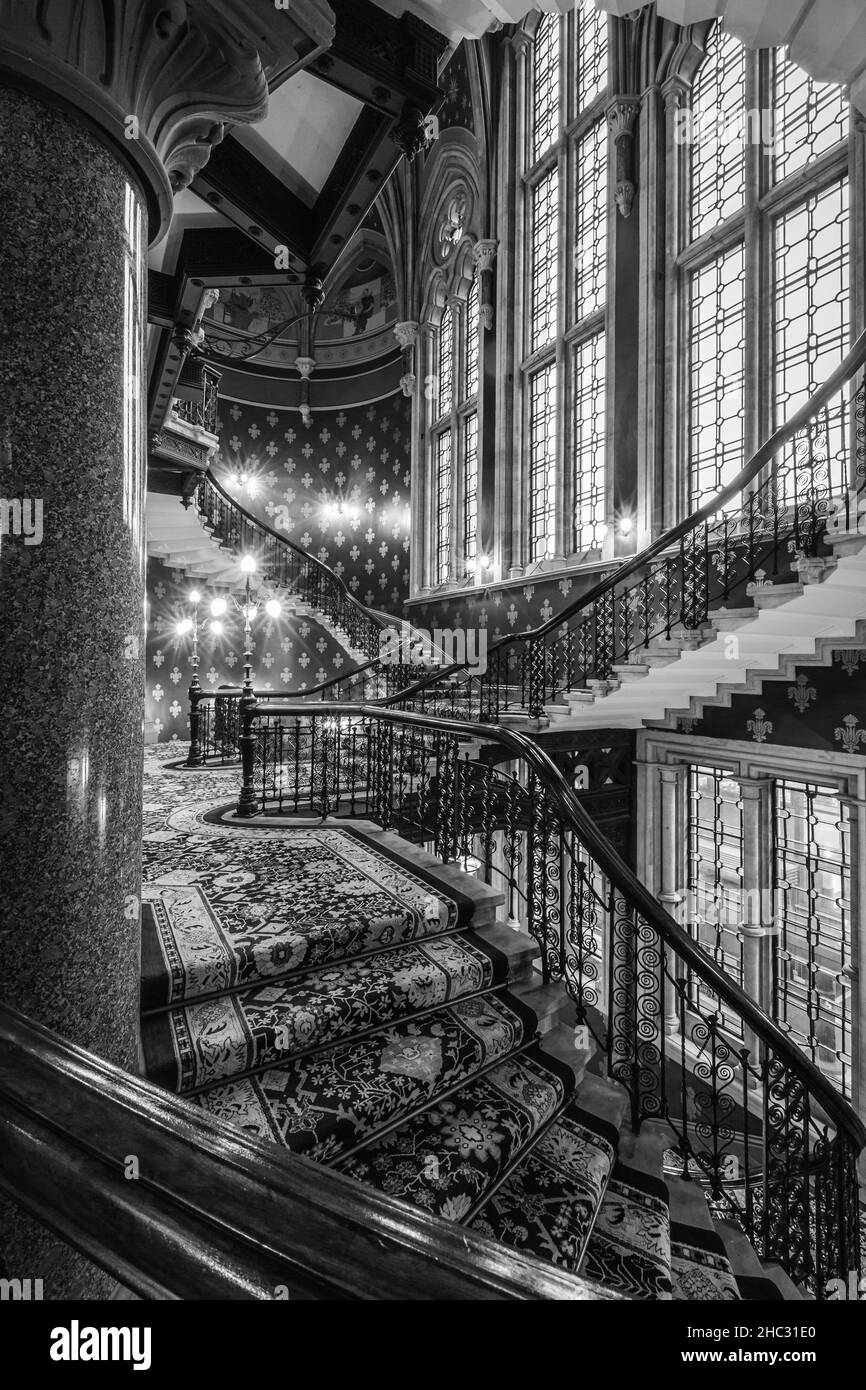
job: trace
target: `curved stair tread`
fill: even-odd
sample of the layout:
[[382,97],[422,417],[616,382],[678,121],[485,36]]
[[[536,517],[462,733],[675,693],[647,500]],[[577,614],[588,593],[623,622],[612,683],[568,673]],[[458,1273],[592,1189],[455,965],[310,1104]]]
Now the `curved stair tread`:
[[572,1102],[550,1127],[546,1129],[519,1164],[489,1198],[471,1223],[472,1228],[524,1253],[529,1253],[575,1273],[582,1259],[615,1162],[618,1129]]
[[167,840],[163,831],[156,845],[145,844],[141,1009],[148,1011],[291,974],[372,951],[451,932],[470,922],[473,900],[449,885],[448,891],[420,866],[397,860],[385,846],[372,845],[350,831],[334,828],[255,830],[208,826],[209,842],[185,844],[180,832]]
[[632,1299],[668,1301],[672,1296],[670,1220],[666,1185],[662,1180],[618,1162],[614,1167],[579,1269],[581,1274]]
[[433,1104],[404,1125],[335,1166],[351,1177],[448,1220],[468,1222],[495,1187],[506,1177],[541,1130],[557,1115],[574,1088],[573,1072],[537,1047],[532,1047],[468,1083],[448,1099]]
[[460,998],[482,993],[504,983],[507,975],[507,958],[469,931],[329,965],[293,981],[263,985],[235,994],[221,995],[202,1002],[194,1001],[142,1018],[142,1045],[149,1079],[175,1092],[186,1093],[335,1044],[344,1038],[439,1007]]
[[330,1163],[346,1155],[482,1073],[533,1041],[536,1025],[535,1015],[506,991],[466,999],[421,1018],[390,1024],[364,1038],[351,1038],[337,1046],[253,1076],[215,1086],[195,1098],[198,1104],[210,1113],[264,1139],[271,1140],[319,1162]]

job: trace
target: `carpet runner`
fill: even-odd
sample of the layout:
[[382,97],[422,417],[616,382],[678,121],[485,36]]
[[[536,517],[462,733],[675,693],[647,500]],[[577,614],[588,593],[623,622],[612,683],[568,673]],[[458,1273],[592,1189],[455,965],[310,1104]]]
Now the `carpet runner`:
[[[510,987],[509,958],[472,926],[472,901],[427,872],[349,828],[225,824],[214,811],[234,803],[237,769],[182,772],[161,751],[146,758],[142,999],[142,1045],[148,1077],[240,1130],[337,1169],[353,1179],[634,1299],[705,1301],[780,1296],[769,1279],[735,1277],[721,1241],[712,1231],[671,1224],[666,1184],[617,1161],[618,1129],[580,1104],[573,1068],[544,1048],[535,1014]],[[617,1104],[595,1092],[601,1113],[617,1115]]]
[[281,984],[270,984],[143,1016],[142,1044],[149,1077],[173,1091],[184,1092],[249,1071],[274,1066],[293,1054],[309,1052],[346,1038],[505,983],[508,962],[500,952],[469,932],[330,965]]
[[483,1077],[474,1079],[448,1099],[437,1102],[388,1135],[336,1165],[349,1176],[448,1220],[466,1221],[547,1122],[553,1118],[574,1087],[574,1073],[540,1050],[531,1049],[506,1061]]
[[477,1230],[523,1252],[530,1253],[575,1273],[578,1269],[614,1163],[618,1134],[614,1127],[583,1111],[573,1101],[536,1143],[523,1162],[486,1203],[471,1225]]
[[201,1108],[259,1138],[269,1139],[326,1164],[358,1147],[393,1124],[450,1092],[533,1040],[537,1023],[534,1013],[505,992],[467,999],[420,1020],[409,1020],[254,1076],[211,1088],[195,1097]]

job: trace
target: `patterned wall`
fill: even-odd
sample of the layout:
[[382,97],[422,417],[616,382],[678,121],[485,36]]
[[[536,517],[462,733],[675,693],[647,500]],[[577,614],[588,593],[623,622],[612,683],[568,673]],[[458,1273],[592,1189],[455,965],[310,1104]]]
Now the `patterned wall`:
[[710,738],[725,738],[754,743],[802,747],[866,755],[866,653],[850,648],[833,653],[832,665],[825,667],[798,667],[793,678],[764,681],[760,695],[735,695],[730,708],[708,709],[700,720],[679,720],[680,732],[692,733]]
[[597,572],[586,576],[564,576],[546,575],[541,578],[528,578],[524,582],[454,593],[442,598],[433,597],[413,604],[407,611],[412,623],[427,628],[479,628],[488,631],[488,644],[502,636],[516,634],[534,629],[562,610],[604,577]]
[[465,43],[461,43],[446,67],[440,84],[445,93],[445,98],[437,114],[440,131],[460,126],[474,134],[475,128],[475,118],[471,87],[467,63],[467,51]]
[[[411,401],[398,394],[366,406],[331,410],[315,407],[311,428],[305,429],[297,410],[248,405],[222,398],[220,428],[221,450],[213,469],[244,507],[331,567],[364,604],[399,614],[408,595],[411,426]],[[254,478],[254,493],[229,483],[230,473],[246,469]]]
[[[192,672],[190,639],[177,637],[176,623],[191,613],[185,598],[192,587],[198,587],[207,600],[206,584],[189,580],[182,571],[171,569],[158,560],[149,558],[145,720],[156,729],[158,741],[188,740],[188,710],[187,691]],[[287,616],[275,621],[265,618],[255,621],[253,637],[253,679],[257,688],[300,692],[352,667],[353,663],[336,641],[314,621]],[[225,632],[219,639],[203,634],[200,643],[200,683],[205,690],[241,683],[243,672],[243,623],[238,613],[224,618]]]

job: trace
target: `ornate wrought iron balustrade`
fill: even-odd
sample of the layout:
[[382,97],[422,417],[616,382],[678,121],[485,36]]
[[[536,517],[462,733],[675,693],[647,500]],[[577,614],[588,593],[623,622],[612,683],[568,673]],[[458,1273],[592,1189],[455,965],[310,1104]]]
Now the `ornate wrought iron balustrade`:
[[519,713],[536,718],[566,693],[616,679],[615,666],[631,661],[655,639],[700,631],[717,609],[747,603],[747,586],[797,578],[798,565],[827,553],[832,530],[847,531],[865,523],[862,514],[866,485],[866,391],[862,371],[866,356],[866,332],[828,380],[754,455],[735,478],[694,512],[533,632],[504,637],[489,648],[486,671],[479,673],[459,663],[403,692],[391,701],[401,707],[494,722],[504,714]]
[[[643,886],[594,824],[578,797],[535,741],[510,729],[358,704],[257,703],[248,699],[241,705],[243,774],[237,815],[268,813],[366,817],[428,847],[445,863],[463,864],[504,890],[511,916],[520,918],[537,943],[545,980],[562,980],[575,1006],[578,1026],[593,1038],[605,1071],[627,1091],[633,1127],[655,1120],[668,1127],[683,1177],[702,1180],[712,1209],[741,1225],[761,1257],[780,1262],[793,1280],[821,1299],[832,1279],[847,1282],[860,1263],[856,1165],[866,1134],[854,1111],[790,1038],[713,962]],[[500,767],[483,760],[483,744],[495,745]],[[737,1020],[736,1038],[722,1020]]]

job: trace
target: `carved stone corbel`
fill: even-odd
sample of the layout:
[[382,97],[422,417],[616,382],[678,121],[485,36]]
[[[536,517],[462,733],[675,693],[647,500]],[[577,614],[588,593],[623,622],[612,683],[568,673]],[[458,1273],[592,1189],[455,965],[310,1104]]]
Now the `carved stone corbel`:
[[623,217],[628,218],[632,209],[636,188],[634,177],[634,129],[640,109],[640,98],[633,96],[615,96],[607,108],[607,121],[614,138],[616,154],[616,165],[614,201]]
[[2,68],[43,93],[45,101],[60,101],[85,115],[135,168],[150,198],[152,242],[160,239],[171,219],[173,194],[187,186],[206,163],[214,146],[223,138],[226,124],[262,120],[267,110],[269,73],[293,71],[307,65],[334,40],[333,14],[323,0],[308,0],[298,14],[263,4],[240,5],[221,0],[75,0],[18,0],[0,5],[0,45]]
[[487,331],[493,330],[495,319],[495,287],[494,266],[498,250],[498,241],[494,239],[482,239],[477,242],[473,250],[473,263],[479,278],[479,316],[482,327]]
[[315,358],[304,356],[300,356],[295,359],[295,364],[301,379],[299,412],[305,428],[311,428],[313,419],[310,403],[310,379],[316,364]]
[[400,384],[404,397],[411,398],[414,393],[416,382],[414,352],[420,325],[415,321],[403,321],[394,324],[393,329],[395,337],[402,350],[402,363],[403,373],[400,379]]

